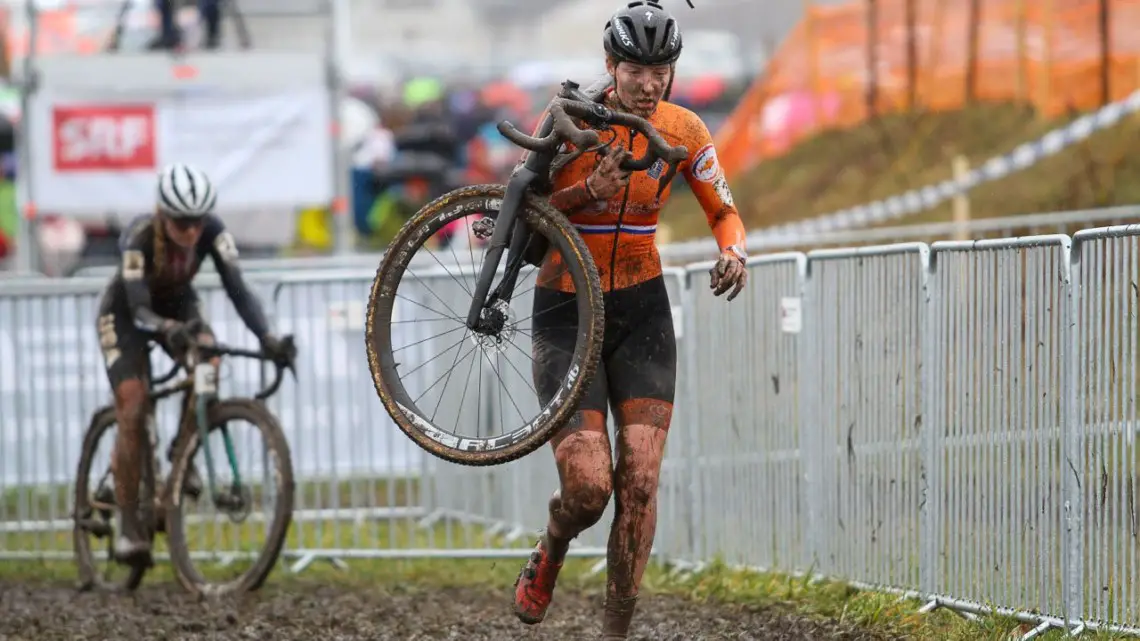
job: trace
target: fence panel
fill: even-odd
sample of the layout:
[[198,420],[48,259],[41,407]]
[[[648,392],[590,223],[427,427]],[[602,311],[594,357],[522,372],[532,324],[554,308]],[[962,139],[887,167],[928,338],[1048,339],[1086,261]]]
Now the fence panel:
[[[287,379],[269,405],[281,420],[292,450],[297,481],[295,507],[299,516],[286,544],[286,553],[303,559],[357,555],[380,556],[401,555],[403,548],[428,547],[417,521],[426,516],[431,488],[423,474],[426,457],[416,445],[401,434],[374,393],[364,347],[365,309],[374,272],[330,270],[284,277],[274,291],[273,304],[279,333],[293,334],[298,345],[297,381]],[[410,347],[405,351],[413,362],[424,363],[439,341],[430,340],[431,324],[422,308],[423,288],[404,287],[394,315],[393,344]],[[438,374],[435,362],[404,378],[410,393],[422,392]],[[442,547],[456,547],[455,533],[446,532]]]
[[1077,324],[1078,356],[1076,367],[1080,402],[1078,410],[1086,447],[1080,461],[1083,465],[1084,535],[1080,550],[1085,562],[1082,583],[1085,587],[1080,618],[1117,625],[1140,623],[1140,602],[1135,577],[1140,576],[1140,558],[1136,540],[1139,527],[1137,508],[1137,369],[1137,284],[1140,280],[1140,248],[1138,244],[1139,227],[1134,225],[1081,231],[1074,238],[1074,254],[1080,262],[1077,281],[1081,294]]
[[702,561],[719,554],[728,563],[773,569],[794,570],[805,567],[801,463],[799,425],[800,380],[797,326],[782,323],[782,309],[796,313],[806,268],[806,257],[798,252],[768,256],[749,261],[749,285],[733,303],[714,296],[706,284],[711,263],[690,267],[691,285],[685,372],[690,373],[685,400],[699,420],[680,426],[687,434],[675,434],[690,443],[689,465],[694,467],[697,489],[691,505],[697,524],[694,554]]
[[943,242],[933,244],[933,359],[930,379],[932,405],[926,412],[937,463],[933,484],[936,504],[931,531],[937,552],[932,577],[936,594],[967,603],[1031,608],[1054,616],[1065,613],[1066,525],[1063,506],[1070,502],[1063,459],[1065,448],[1065,369],[1069,351],[1067,326],[1070,318],[1069,239],[1064,235],[975,242]]
[[921,507],[924,490],[921,391],[923,298],[928,252],[926,245],[919,243],[855,250],[818,250],[808,254],[805,339],[810,345],[803,374],[818,387],[804,433],[812,447],[818,483],[812,493],[818,518],[811,526],[822,573],[881,586],[918,588],[920,565]]

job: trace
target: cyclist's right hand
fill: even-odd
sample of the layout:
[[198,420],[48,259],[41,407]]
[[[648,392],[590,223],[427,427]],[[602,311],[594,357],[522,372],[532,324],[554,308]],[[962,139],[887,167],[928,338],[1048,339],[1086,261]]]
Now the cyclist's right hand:
[[174,350],[182,350],[189,346],[191,338],[185,324],[172,319],[166,319],[161,326],[161,333],[167,346]]
[[291,366],[295,360],[297,355],[297,350],[291,335],[281,338],[272,335],[268,335],[261,341],[263,351],[269,356],[272,361],[284,366]]
[[621,169],[621,163],[633,158],[633,154],[619,144],[614,148],[603,149],[604,155],[586,182],[587,188],[591,195],[600,200],[607,200],[614,197],[624,189],[629,181],[631,172]]

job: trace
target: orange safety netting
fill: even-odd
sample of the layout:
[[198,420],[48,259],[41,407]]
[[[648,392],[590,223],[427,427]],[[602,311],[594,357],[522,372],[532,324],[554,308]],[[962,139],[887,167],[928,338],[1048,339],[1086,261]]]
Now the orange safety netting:
[[[730,177],[766,158],[780,155],[801,139],[822,129],[852,126],[867,119],[868,42],[867,1],[855,0],[843,5],[813,7],[782,44],[762,77],[758,78],[717,133],[718,156]],[[1018,101],[1032,104],[1043,116],[1056,116],[1072,109],[1087,110],[1101,105],[1100,0],[981,0],[977,33],[977,57],[974,99],[984,101]],[[929,110],[960,109],[969,99],[968,87],[970,0],[914,0],[915,106]],[[879,114],[909,109],[912,92],[909,80],[906,0],[879,0],[877,4],[877,110]],[[1140,86],[1140,0],[1109,0],[1110,100],[1121,100]]]

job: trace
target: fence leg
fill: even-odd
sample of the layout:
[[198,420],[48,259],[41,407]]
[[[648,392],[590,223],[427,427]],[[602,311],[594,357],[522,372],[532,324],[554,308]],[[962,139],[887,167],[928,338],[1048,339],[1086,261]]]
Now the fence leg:
[[943,424],[936,382],[946,373],[942,362],[938,357],[940,352],[939,341],[938,291],[935,274],[937,268],[933,254],[927,250],[920,255],[923,265],[920,337],[921,350],[920,379],[920,431],[918,437],[923,449],[924,485],[923,502],[920,511],[922,542],[920,553],[920,589],[927,594],[937,594],[940,580],[938,549],[940,545],[939,526],[941,512],[942,484],[940,459]]
[[1063,280],[1064,313],[1062,325],[1063,349],[1061,360],[1063,381],[1062,408],[1063,459],[1065,467],[1063,479],[1065,531],[1064,536],[1066,565],[1063,574],[1065,620],[1066,627],[1079,623],[1084,616],[1083,533],[1083,520],[1082,481],[1085,477],[1085,462],[1077,380],[1079,363],[1079,353],[1077,324],[1079,320],[1079,250],[1070,241],[1063,244],[1061,250],[1061,276]]

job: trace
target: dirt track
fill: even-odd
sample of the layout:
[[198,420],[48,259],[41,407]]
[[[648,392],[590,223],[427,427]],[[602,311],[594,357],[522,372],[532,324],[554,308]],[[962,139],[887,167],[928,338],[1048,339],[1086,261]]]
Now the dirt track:
[[[262,592],[225,603],[194,603],[172,585],[146,585],[134,596],[91,593],[79,594],[65,584],[32,586],[0,581],[0,641],[207,640],[339,641],[374,640],[410,641],[443,639],[507,641],[512,639],[576,641],[598,639],[601,597],[567,591],[558,594],[546,621],[538,626],[523,626],[509,612],[509,590],[469,588],[387,594],[351,588],[304,584],[265,588]],[[673,597],[650,596],[639,607],[632,639],[660,641],[735,640],[887,641],[885,637],[834,623],[823,624],[804,619],[720,605],[698,604]]]

